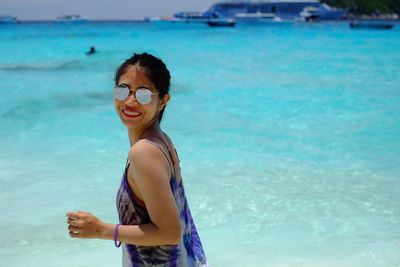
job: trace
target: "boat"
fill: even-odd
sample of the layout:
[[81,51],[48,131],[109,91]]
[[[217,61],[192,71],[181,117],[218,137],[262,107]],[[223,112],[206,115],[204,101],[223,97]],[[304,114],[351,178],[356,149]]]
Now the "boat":
[[373,20],[366,20],[362,21],[361,20],[357,21],[353,21],[349,23],[350,28],[357,29],[376,29],[387,30],[392,29],[395,25],[396,24],[387,21]]
[[196,23],[207,23],[210,19],[215,18],[217,18],[217,16],[208,15],[204,15],[204,13],[200,12],[177,12],[179,13],[175,13],[172,19],[169,20],[173,20],[177,22]]
[[199,12],[189,12],[186,14],[181,16],[179,12],[173,17],[155,17],[150,21],[160,24],[188,24],[186,23],[193,24],[205,24],[211,27],[231,27],[235,26],[235,19],[231,18],[225,18],[216,16],[218,15],[213,14],[209,16],[205,16]]
[[236,23],[234,19],[230,18],[211,18],[207,17],[189,18],[164,17],[163,17],[155,17],[151,19],[151,22],[160,25],[168,25],[173,24],[184,25],[189,24],[198,25],[202,24],[203,25],[207,25],[210,27],[234,27]]
[[184,19],[188,21],[204,21],[213,18],[231,18],[236,20],[236,22],[245,21],[252,21],[257,22],[261,20],[279,21],[294,20],[302,19],[307,21],[316,20],[339,20],[343,17],[345,10],[333,8],[326,4],[322,4],[319,0],[279,0],[249,1],[228,1],[218,2],[212,5],[209,9],[204,12],[179,12],[174,14],[174,18],[182,20]]
[[8,24],[19,23],[19,22],[16,16],[14,15],[0,15],[0,23],[3,24]]
[[63,16],[58,16],[56,20],[56,23],[60,23],[77,24],[86,23],[88,21],[87,18],[82,17],[79,15],[61,15]]
[[311,6],[307,6],[309,7],[305,7],[300,13],[300,20],[303,21],[309,22],[316,21],[320,21],[321,19],[321,14],[319,8]]

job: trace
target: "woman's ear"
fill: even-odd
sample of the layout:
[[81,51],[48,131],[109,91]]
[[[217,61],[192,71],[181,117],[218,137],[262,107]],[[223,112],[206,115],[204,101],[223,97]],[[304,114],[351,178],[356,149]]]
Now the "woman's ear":
[[163,95],[165,96],[160,100],[159,107],[159,111],[163,110],[166,105],[170,99],[170,94],[166,93],[168,94]]

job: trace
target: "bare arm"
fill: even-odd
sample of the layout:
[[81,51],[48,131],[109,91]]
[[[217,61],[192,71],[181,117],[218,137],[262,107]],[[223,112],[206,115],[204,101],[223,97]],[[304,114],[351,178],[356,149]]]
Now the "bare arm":
[[[162,230],[152,223],[147,224],[139,225],[120,225],[119,227],[117,240],[121,241],[122,243],[138,245],[143,246],[171,245],[178,245],[180,241],[180,238]],[[106,224],[102,236],[99,238],[113,240],[114,238],[114,234],[115,224]]]
[[[144,141],[140,141],[133,146],[129,153],[129,159],[132,164],[135,181],[143,198],[152,223],[140,225],[120,225],[117,239],[123,243],[146,246],[165,245],[174,245],[179,244],[181,237],[181,224],[178,210],[176,206],[169,182],[170,176],[170,170],[168,166],[168,162],[162,152],[155,146]],[[114,234],[115,224],[106,224],[102,222],[92,214],[85,212],[67,213],[70,233],[70,237],[87,238],[97,238],[113,240]]]

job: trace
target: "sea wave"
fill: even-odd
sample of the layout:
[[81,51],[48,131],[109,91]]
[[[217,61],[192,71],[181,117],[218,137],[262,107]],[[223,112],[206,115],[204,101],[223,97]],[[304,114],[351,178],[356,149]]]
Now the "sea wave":
[[60,34],[54,33],[56,34],[40,34],[14,35],[4,36],[0,37],[0,40],[5,41],[10,40],[14,41],[15,40],[37,39],[46,38],[54,39],[55,38],[83,38],[88,37],[92,38],[98,36],[98,34],[92,33],[76,33]]
[[8,121],[12,122],[12,121],[29,119],[29,121],[40,121],[39,117],[50,115],[54,114],[54,110],[60,111],[65,110],[75,109],[77,110],[83,107],[90,108],[90,107],[103,106],[105,103],[112,102],[112,96],[111,92],[88,91],[80,94],[56,94],[47,98],[33,98],[24,100],[17,103],[4,112],[0,114],[0,121],[3,122]]
[[76,60],[71,60],[73,61],[58,62],[42,63],[22,63],[17,64],[13,63],[0,63],[0,71],[49,71],[56,70],[54,71],[65,70],[74,70],[79,69],[84,67],[84,66],[80,61]]

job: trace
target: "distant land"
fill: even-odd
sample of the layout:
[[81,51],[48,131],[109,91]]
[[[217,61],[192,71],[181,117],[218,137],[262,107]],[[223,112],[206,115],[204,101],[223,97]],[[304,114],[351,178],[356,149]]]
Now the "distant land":
[[334,7],[344,8],[348,10],[348,14],[353,15],[372,15],[391,14],[396,13],[394,14],[400,15],[400,0],[322,0],[320,1]]

